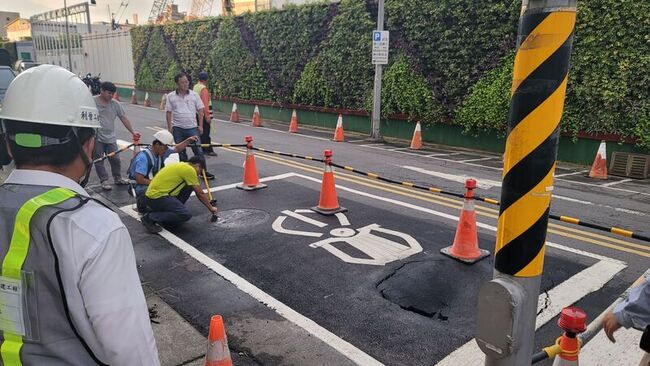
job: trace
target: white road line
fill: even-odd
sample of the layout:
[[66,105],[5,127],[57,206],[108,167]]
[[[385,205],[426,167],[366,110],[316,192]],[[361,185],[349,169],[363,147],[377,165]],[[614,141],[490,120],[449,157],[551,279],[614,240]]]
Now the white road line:
[[288,131],[283,131],[270,128],[262,126],[263,127],[253,127],[247,124],[240,122],[237,123],[217,118],[213,118],[213,121],[218,121],[224,123],[245,127],[248,127],[252,129],[261,129],[274,132],[285,134],[293,136],[297,136],[324,141],[331,141],[330,139],[302,134],[289,133]]
[[627,182],[633,181],[633,179],[624,179],[619,181],[613,182],[612,182],[600,185],[603,187],[611,187],[615,185]]
[[350,224],[350,223],[346,215],[342,213],[336,213],[335,215],[338,219],[342,227],[343,226],[349,226]]
[[327,224],[310,218],[305,216],[298,213],[287,210],[283,210],[281,214],[295,218],[304,222],[312,225],[321,228],[328,226]]
[[553,176],[556,178],[575,175],[587,173],[589,171],[587,170],[583,170],[581,171],[580,171],[569,173],[561,174]]
[[589,183],[570,180],[559,178],[560,179],[556,179],[556,180],[575,184],[608,189],[627,193],[640,194],[638,195],[650,196],[650,193],[646,193],[632,190],[613,187],[609,187],[598,184]]
[[447,156],[459,155],[462,153],[458,152],[453,153],[451,152],[447,152],[445,153],[438,153],[434,154],[424,155],[424,157],[431,158],[429,157]]
[[[464,175],[457,175],[438,172],[412,166],[401,166],[402,168],[414,171],[428,175],[433,176],[444,179],[453,181],[464,184],[466,180],[472,178],[472,177]],[[494,187],[501,187],[501,182],[485,179],[476,179],[478,187],[482,189],[490,189]]]
[[[198,250],[180,238],[164,229],[158,234],[205,266],[231,283],[241,290],[275,311],[289,321],[300,327],[338,351],[353,362],[359,365],[381,365],[383,364],[372,357],[318,324],[312,320],[302,315],[263,291],[235,273]],[[140,220],[137,212],[128,205],[120,208],[123,212],[137,220]],[[228,185],[230,188],[217,187],[217,190],[231,189],[233,185]],[[294,174],[292,173],[280,175],[285,178]],[[280,176],[270,177],[278,180]]]
[[459,161],[461,163],[466,163],[471,162],[482,161],[494,159],[498,159],[501,157],[485,157],[483,158],[479,158],[463,160]]
[[287,217],[285,216],[280,216],[272,223],[272,229],[279,233],[285,233],[283,234],[302,236],[319,238],[323,235],[322,233],[310,232],[294,230],[286,229],[282,226]]
[[[563,307],[569,306],[575,303],[587,295],[601,288],[608,282],[618,273],[627,267],[628,265],[607,260],[602,260],[597,263],[585,269],[548,291],[548,299],[550,299],[550,306],[543,311],[536,319],[536,329],[538,329],[559,314]],[[445,357],[437,366],[455,366],[459,365],[470,366],[474,365],[479,366],[484,365],[484,354],[479,348],[475,340],[471,340]],[[538,303],[543,305],[546,301],[546,294],[540,294]]]
[[352,143],[363,142],[367,141],[364,139],[361,139],[357,140],[350,140],[346,142]]

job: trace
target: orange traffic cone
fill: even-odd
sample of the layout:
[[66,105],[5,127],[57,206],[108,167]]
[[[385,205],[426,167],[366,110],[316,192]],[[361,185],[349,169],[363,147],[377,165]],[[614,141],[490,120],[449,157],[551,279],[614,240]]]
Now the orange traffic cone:
[[295,109],[294,109],[292,113],[289,130],[290,133],[297,133],[298,131],[298,122],[297,113]]
[[160,110],[165,110],[166,106],[166,94],[163,94],[161,100],[159,107]]
[[491,252],[478,248],[478,239],[476,223],[476,216],[474,206],[474,190],[476,187],[476,182],[473,178],[466,180],[466,193],[464,203],[461,212],[453,244],[454,245],[441,249],[441,253],[467,264],[472,264],[488,256]]
[[606,150],[606,142],[602,140],[596,155],[596,156],[589,173],[589,178],[602,179],[607,179],[608,177],[607,171]]
[[233,103],[232,109],[230,117],[230,122],[240,122],[239,117],[237,105],[236,103]]
[[210,322],[207,349],[204,361],[204,366],[232,366],[232,362],[229,349],[224,325],[222,317],[219,315],[213,315]]
[[246,136],[245,141],[247,145],[247,150],[246,157],[244,165],[244,170],[243,183],[236,186],[236,188],[244,190],[249,191],[265,188],[267,187],[267,185],[260,183],[258,174],[256,166],[255,157],[252,148],[252,143],[253,139],[252,136]]
[[312,208],[313,211],[326,215],[333,215],[340,212],[347,212],[346,208],[340,206],[338,201],[335,184],[334,174],[331,166],[332,150],[324,150],[325,164],[325,169],[323,175],[320,196],[318,206]]
[[341,114],[339,114],[335,131],[333,141],[338,142],[343,142],[344,140],[343,120]]
[[422,148],[421,126],[420,122],[417,122],[412,139],[411,146],[410,144],[410,149],[413,149],[418,150]]
[[145,95],[144,102],[144,106],[147,107],[151,107],[151,101],[150,101],[148,92],[146,92]]
[[258,106],[256,104],[252,118],[252,126],[256,127],[260,127],[262,126],[262,122]]
[[586,329],[586,314],[582,309],[575,307],[567,307],[562,310],[558,325],[565,331],[558,340],[557,343],[560,349],[553,362],[553,366],[563,366],[578,365],[578,358],[580,350],[580,343],[577,337],[578,334],[584,332]]
[[136,93],[134,89],[132,92],[131,100],[131,104],[137,105],[138,104],[136,96]]
[[113,99],[119,102],[120,101],[120,97],[118,92],[116,91],[117,92],[113,93]]

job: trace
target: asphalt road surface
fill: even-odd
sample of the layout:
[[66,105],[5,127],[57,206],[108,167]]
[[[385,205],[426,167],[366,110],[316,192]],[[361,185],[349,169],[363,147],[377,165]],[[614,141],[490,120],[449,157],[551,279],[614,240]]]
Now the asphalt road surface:
[[[223,313],[237,364],[314,364],[459,365],[482,364],[473,339],[478,289],[492,276],[493,255],[470,267],[441,255],[439,250],[452,244],[462,199],[428,193],[339,170],[335,172],[339,202],[349,211],[335,216],[324,216],[309,210],[318,203],[323,163],[262,153],[256,155],[259,174],[268,188],[247,193],[234,187],[241,182],[245,148],[217,148],[218,157],[208,157],[208,170],[217,176],[209,185],[219,203],[220,221],[210,224],[208,211],[193,197],[187,203],[195,217],[184,225],[166,229],[160,236],[147,234],[137,220],[131,197],[119,186],[108,192],[100,190],[95,173],[90,189],[112,204],[124,217],[134,239],[141,277],[159,296],[204,334],[210,314]],[[324,150],[331,147],[336,163],[390,178],[462,193],[465,178],[477,178],[477,194],[499,200],[501,156],[435,145],[414,153],[403,143],[372,143],[359,136],[347,134],[345,143],[330,142],[331,131],[301,129],[299,135],[286,133],[287,125],[267,122],[265,128],[253,128],[246,121],[236,125],[216,118],[213,122],[213,142],[239,144],[250,134],[256,147],[321,158]],[[535,343],[537,349],[552,344],[561,332],[555,323],[562,307],[574,304],[584,309],[592,320],[649,267],[650,244],[551,220],[549,230]],[[551,212],[607,226],[617,226],[649,235],[650,182],[615,178],[603,182],[585,178],[587,167],[559,164]],[[126,112],[147,144],[155,131],[165,127],[164,114],[159,110],[125,105]],[[497,207],[476,202],[480,248],[494,251]],[[608,365],[625,364],[621,355],[605,350],[611,346],[599,338],[588,351]],[[627,344],[615,344],[637,356],[634,334]],[[118,124],[118,136],[125,145],[131,136]],[[124,171],[133,153],[128,150],[121,155]]]

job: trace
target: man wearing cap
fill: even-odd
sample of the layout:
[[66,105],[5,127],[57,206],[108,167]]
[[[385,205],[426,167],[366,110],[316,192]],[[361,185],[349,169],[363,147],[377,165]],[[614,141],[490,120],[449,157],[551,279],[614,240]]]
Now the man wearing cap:
[[[115,126],[115,118],[119,118],[122,123],[133,136],[133,140],[139,140],[140,134],[134,130],[130,121],[127,117],[120,103],[112,99],[117,87],[112,82],[103,82],[100,86],[100,94],[94,97],[101,126],[97,134],[93,158],[95,161],[95,169],[104,190],[111,190],[112,186],[108,182],[108,174],[104,166],[104,160],[95,160],[111,153],[118,149],[116,141]],[[121,177],[121,163],[119,155],[114,155],[108,158],[111,168],[113,178],[115,185],[125,185],[129,182]]]
[[[191,136],[195,136],[199,137],[203,134],[204,105],[200,98],[194,91],[189,89],[189,81],[188,76],[184,73],[179,73],[173,78],[178,88],[166,95],[166,117],[168,130],[173,134],[176,143],[180,143]],[[192,150],[195,156],[203,157],[203,152],[201,148],[197,146],[192,146]],[[185,149],[178,154],[181,161],[187,161],[187,154]],[[214,179],[214,175],[206,172],[207,179]],[[198,127],[197,124],[197,114],[198,116]]]
[[[212,102],[207,84],[208,74],[203,71],[198,74],[198,83],[194,86],[193,90],[200,98],[204,106],[208,109],[204,109],[203,126],[203,132],[200,137],[201,139],[202,149],[205,155],[214,156],[218,156],[211,145],[211,139],[210,135],[211,131],[212,109]],[[200,124],[199,117],[197,113],[197,123]]]
[[199,200],[213,215],[217,213],[217,207],[213,206],[208,197],[199,184],[198,176],[205,167],[205,163],[202,157],[194,156],[187,161],[166,166],[151,180],[145,194],[146,205],[149,210],[142,218],[142,223],[150,233],[156,233],[161,231],[159,224],[177,224],[190,220],[192,215],[185,204],[193,191]]
[[83,187],[87,183],[91,168],[96,129],[101,128],[95,103],[85,84],[74,74],[58,66],[43,65],[24,71],[14,79],[7,90],[0,116],[7,148],[17,167],[0,187],[0,257],[2,265],[0,308],[0,365],[160,365],[146,302],[137,272],[133,247],[129,233],[117,214],[89,196]]
[[136,199],[137,211],[141,213],[146,213],[145,193],[151,180],[165,165],[165,160],[172,154],[182,151],[191,143],[196,143],[199,139],[195,136],[191,136],[181,143],[172,148],[171,145],[174,145],[174,140],[172,134],[166,130],[157,131],[153,136],[154,140],[151,145],[140,151],[135,157],[129,169],[129,179],[135,181],[134,191]]

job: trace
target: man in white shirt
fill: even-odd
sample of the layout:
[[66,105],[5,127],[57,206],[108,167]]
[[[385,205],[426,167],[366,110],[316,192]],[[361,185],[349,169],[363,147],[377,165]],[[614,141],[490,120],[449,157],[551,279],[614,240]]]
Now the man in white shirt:
[[1,364],[50,365],[160,365],[146,303],[136,268],[135,258],[129,233],[117,214],[91,198],[82,187],[89,178],[96,130],[99,126],[95,103],[85,84],[75,75],[60,67],[52,65],[42,65],[21,73],[9,86],[0,115],[8,149],[17,167],[0,187],[0,257],[2,261],[0,308],[0,322]]
[[[203,132],[204,114],[204,106],[198,94],[189,89],[189,77],[184,73],[180,73],[175,76],[174,80],[178,88],[166,95],[166,118],[168,130],[173,134],[175,142],[178,144],[192,136],[199,138]],[[195,145],[191,147],[194,155],[204,159],[204,154],[200,147]],[[187,161],[188,159],[185,149],[179,153],[180,161]],[[206,171],[206,177],[213,180],[215,176]]]

